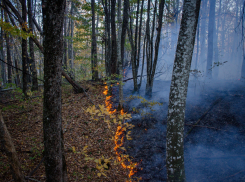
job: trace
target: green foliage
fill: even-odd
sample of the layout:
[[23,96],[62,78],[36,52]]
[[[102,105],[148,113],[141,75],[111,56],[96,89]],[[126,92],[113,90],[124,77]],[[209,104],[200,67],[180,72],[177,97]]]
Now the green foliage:
[[13,26],[8,22],[3,21],[3,19],[0,19],[0,25],[4,31],[6,33],[11,35],[15,37],[16,36],[20,37],[24,39],[28,39],[26,38],[34,36],[30,31],[28,34],[27,29],[28,31],[27,24],[28,23],[26,23],[22,25],[25,29],[27,31],[22,30],[22,27]]
[[[144,98],[141,96],[135,96],[131,95],[126,99],[126,103],[127,102],[131,101],[135,99],[140,99],[141,101],[141,105],[142,103],[143,108],[148,108],[151,110],[149,111],[154,111],[154,108],[153,107],[157,105],[161,106],[162,105],[164,104],[162,103],[161,103],[154,101],[149,101]],[[142,117],[150,117],[151,115],[151,113],[149,112],[144,111],[146,110],[135,108],[136,107],[132,108],[133,112],[138,113],[140,113]]]

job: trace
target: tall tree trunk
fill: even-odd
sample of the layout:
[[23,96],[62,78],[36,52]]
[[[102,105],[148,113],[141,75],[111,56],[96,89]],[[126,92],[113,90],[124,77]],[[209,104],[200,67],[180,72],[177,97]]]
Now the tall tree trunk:
[[243,53],[243,59],[242,63],[241,76],[241,80],[245,80],[245,33],[244,35],[245,29],[245,2],[244,0],[243,7],[241,13],[241,18],[242,16],[241,20],[242,30],[242,37]]
[[118,105],[119,110],[121,110],[123,106],[123,84],[122,86],[123,82],[123,71],[121,55],[121,40],[122,30],[122,26],[121,9],[121,0],[118,0],[118,11],[117,15],[118,21],[118,31],[117,48],[117,59],[118,63],[119,79],[119,107]]
[[[8,71],[8,83],[12,83],[12,69],[11,65],[12,65],[11,53],[10,38],[8,33],[5,33],[6,46],[7,54]],[[4,11],[5,22],[9,23],[9,21],[8,16],[6,11]]]
[[64,26],[64,37],[65,35],[64,42],[64,54],[63,67],[66,72],[67,70],[67,57],[68,53],[67,44],[67,37],[66,39],[67,33],[67,29],[66,31],[67,27],[67,15],[68,9],[66,5],[65,11]]
[[92,80],[98,81],[96,80],[98,80],[98,76],[97,61],[97,46],[95,30],[95,0],[93,0],[91,1],[92,15],[92,38],[91,55],[91,64],[92,76]]
[[[104,8],[105,18],[105,39],[104,37],[105,43],[105,62],[106,72],[106,76],[109,77],[111,76],[111,48],[110,31],[110,24],[111,26],[110,19],[110,4],[108,9],[108,4],[107,0],[105,0],[105,2],[102,0],[102,4]],[[108,0],[109,2],[111,1],[109,0]]]
[[113,79],[115,79],[115,77],[114,77],[117,72],[117,50],[116,33],[116,26],[115,19],[116,15],[115,10],[116,4],[116,0],[111,0],[111,44],[112,48],[111,57],[111,74],[113,75]]
[[[34,46],[33,41],[30,37],[29,39],[29,43],[30,55],[29,63],[30,61],[30,67],[32,78],[32,86],[31,90],[34,91],[38,90],[38,86],[37,75],[36,65],[34,55]],[[33,28],[34,28],[33,24],[32,13],[32,0],[28,0],[28,14],[29,28],[32,33],[33,33]]]
[[129,17],[128,13],[129,9],[129,0],[124,0],[123,15],[122,33],[121,38],[121,57],[122,65],[124,65],[124,44],[125,46],[126,33],[128,25],[128,21]]
[[216,0],[209,0],[210,7],[209,16],[208,33],[208,53],[207,57],[206,74],[207,78],[211,79],[212,78],[212,74],[213,56],[213,43],[214,37],[213,39],[215,24],[215,8]]
[[[162,26],[163,12],[164,8],[165,0],[161,0],[159,4],[159,11],[157,32],[157,36],[155,41],[154,52],[154,59],[153,56],[153,37],[154,39],[153,33],[148,44],[150,45],[151,49],[151,51],[148,56],[147,65],[147,77],[146,92],[145,94],[150,97],[152,96],[152,92],[153,84],[156,68],[158,57],[158,53],[159,49],[161,32]],[[154,11],[155,13],[153,14],[156,14],[156,10]],[[153,23],[153,29],[154,27],[154,21]],[[149,27],[148,30],[149,32]],[[155,5],[156,7],[156,4]],[[153,30],[154,32],[154,29]],[[149,40],[149,37],[148,38]]]
[[184,160],[184,129],[185,109],[189,77],[192,57],[195,40],[197,23],[198,21],[199,12],[201,0],[184,0],[182,19],[180,29],[174,63],[171,83],[170,90],[168,110],[167,129],[167,136],[166,140],[167,145],[166,149],[167,153],[166,163],[167,167],[167,182],[182,182],[186,181],[185,177]]
[[[201,10],[201,14],[200,12],[201,18],[199,24],[200,22],[200,35],[201,33],[200,40],[200,63],[203,64],[204,64],[204,63],[206,59],[205,54],[206,56],[206,42],[207,38],[206,33],[207,21],[208,17],[207,19],[207,4],[208,0],[202,0],[201,7],[202,7]],[[198,69],[202,69],[202,71],[205,71],[206,68],[204,67]]]
[[[219,67],[220,69],[219,65],[220,61],[219,63],[219,49],[218,44],[219,46],[219,29],[220,25],[221,13],[221,0],[219,3],[219,12],[217,17],[218,17],[217,25],[215,27],[214,36],[215,34],[214,41],[214,62],[216,63],[214,69],[214,78],[217,79],[218,79],[219,71]],[[216,18],[216,16],[213,17]]]
[[[1,57],[0,57],[4,62],[4,50],[3,48],[4,44],[3,37],[4,35],[2,27],[0,27],[1,29],[0,45],[1,47],[0,52],[1,56],[0,54]],[[1,76],[2,80],[1,87],[6,83],[6,76],[5,67],[5,63],[1,62]],[[3,13],[3,8],[1,8],[1,15],[2,21],[4,16]],[[2,4],[2,3],[0,0],[1,4]]]
[[130,26],[128,28],[128,34],[129,40],[131,47],[131,60],[132,68],[133,80],[134,88],[133,92],[137,92],[138,90],[137,78],[136,63],[136,57],[135,46],[133,40],[132,27],[133,27],[132,23],[132,19],[130,16],[130,24],[129,24]]
[[73,43],[74,27],[74,19],[73,21],[72,17],[74,13],[74,2],[71,2],[71,9],[70,16],[71,14],[70,25],[70,39],[68,47],[68,53],[69,63],[70,71],[68,72],[70,77],[73,79],[74,79],[74,71],[73,73],[74,65],[74,56]]
[[66,0],[42,0],[43,14],[43,26],[44,40],[43,44],[44,52],[44,90],[43,113],[43,122],[44,144],[45,165],[46,179],[47,182],[63,182],[67,181],[66,164],[64,154],[63,138],[62,129],[62,118],[61,113],[62,109],[61,100],[61,80],[63,49],[63,34],[62,30],[64,17],[65,5]]
[[[27,98],[27,91],[28,75],[26,73],[28,72],[27,61],[28,56],[27,53],[27,40],[22,38],[22,71],[23,69],[22,76],[22,90],[25,98],[26,96]],[[22,19],[25,23],[27,19],[27,17],[26,0],[21,0],[22,6]],[[26,31],[28,31],[24,28],[26,27],[22,27],[23,30]]]

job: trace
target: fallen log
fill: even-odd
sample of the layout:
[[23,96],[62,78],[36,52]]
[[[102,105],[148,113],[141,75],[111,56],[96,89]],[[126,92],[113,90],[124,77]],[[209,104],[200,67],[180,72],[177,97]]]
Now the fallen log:
[[17,154],[15,147],[13,143],[10,135],[4,122],[1,111],[0,112],[0,136],[1,146],[3,149],[3,150],[7,156],[10,164],[10,169],[11,167],[12,174],[14,181],[19,182],[25,182],[24,177],[21,171],[21,167]]

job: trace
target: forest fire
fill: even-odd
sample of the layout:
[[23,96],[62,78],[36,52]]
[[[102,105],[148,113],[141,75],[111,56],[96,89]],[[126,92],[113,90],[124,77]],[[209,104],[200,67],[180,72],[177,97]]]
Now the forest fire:
[[[115,134],[115,138],[114,141],[115,145],[114,150],[117,156],[118,161],[119,161],[124,169],[129,169],[130,171],[128,176],[129,176],[130,179],[137,171],[136,167],[137,165],[137,163],[135,163],[131,162],[128,155],[125,155],[120,152],[119,149],[121,149],[126,150],[121,146],[123,146],[124,136],[125,138],[124,133],[127,130],[123,127],[118,125],[117,130]],[[105,96],[106,94],[106,98],[105,102],[107,110],[110,114],[114,114],[116,111],[116,109],[112,111],[112,104],[110,100],[112,96],[108,96],[107,97],[108,91],[108,86],[105,86],[105,90],[103,93]],[[123,110],[120,110],[120,114],[122,115],[126,114]],[[131,182],[131,180],[129,181]],[[127,162],[124,162],[125,161]],[[129,164],[126,164],[127,163]]]

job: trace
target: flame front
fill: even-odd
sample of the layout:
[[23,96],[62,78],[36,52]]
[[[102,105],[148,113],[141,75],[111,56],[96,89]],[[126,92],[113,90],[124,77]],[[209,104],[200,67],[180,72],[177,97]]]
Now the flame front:
[[[128,177],[129,175],[129,178],[137,172],[136,165],[137,167],[137,163],[130,162],[126,162],[130,164],[128,165],[124,162],[122,161],[129,161],[129,158],[124,155],[121,154],[118,149],[121,147],[122,147],[124,139],[124,129],[120,126],[118,126],[117,129],[115,136],[114,142],[115,144],[114,150],[117,156],[118,161],[121,162],[122,167],[126,169],[129,169],[130,171]],[[110,100],[112,96],[107,96],[108,93],[108,86],[105,86],[105,90],[103,93],[106,97],[105,103],[107,110],[110,114],[114,114],[116,111],[116,109],[112,111],[112,104]],[[123,110],[122,108],[120,112],[121,115],[126,114]]]
[[105,102],[107,110],[110,114],[112,114],[116,112],[116,109],[112,111],[112,105],[110,100],[112,96],[107,96],[108,92],[108,86],[105,86],[105,92],[104,90],[103,94],[106,95],[106,99]]

